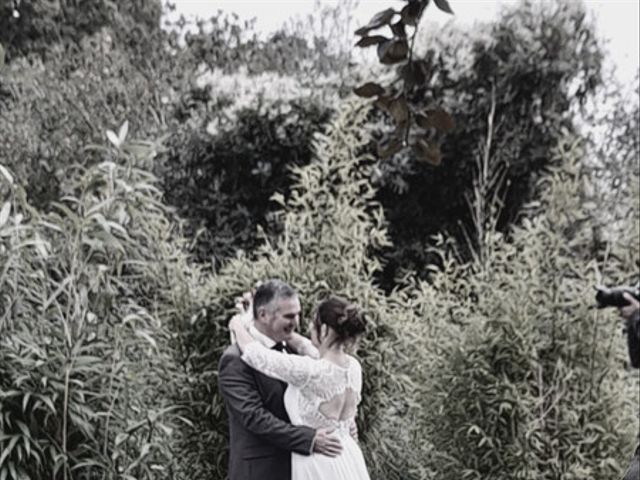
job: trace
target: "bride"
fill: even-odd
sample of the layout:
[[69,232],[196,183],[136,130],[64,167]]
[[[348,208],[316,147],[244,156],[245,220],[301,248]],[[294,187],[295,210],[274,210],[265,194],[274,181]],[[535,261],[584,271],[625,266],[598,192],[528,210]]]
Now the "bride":
[[288,384],[283,401],[292,424],[308,426],[314,428],[331,428],[341,441],[343,448],[342,453],[336,457],[314,454],[307,456],[292,452],[292,480],[369,480],[361,449],[350,433],[355,427],[357,408],[361,398],[362,373],[359,361],[346,353],[346,349],[350,346],[364,333],[366,322],[364,315],[355,307],[339,297],[332,297],[320,303],[311,326],[311,341],[296,334],[289,345],[305,355],[294,355],[271,350],[254,340],[242,315],[237,315],[232,318],[229,325],[242,352],[242,360],[254,369]]

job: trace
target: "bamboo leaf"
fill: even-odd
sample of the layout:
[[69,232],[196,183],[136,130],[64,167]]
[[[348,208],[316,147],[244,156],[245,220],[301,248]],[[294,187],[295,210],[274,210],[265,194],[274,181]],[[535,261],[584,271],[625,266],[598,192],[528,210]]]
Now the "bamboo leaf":
[[129,125],[128,121],[126,120],[121,126],[118,133],[118,139],[119,145],[122,145],[125,141],[126,137],[128,133]]
[[11,209],[11,203],[8,201],[4,203],[4,204],[0,210],[0,227],[2,227],[7,221],[9,217]]
[[62,281],[53,293],[49,296],[45,302],[42,307],[42,312],[46,312],[53,302],[66,288],[69,283],[73,280],[73,276],[69,275]]
[[52,414],[56,415],[56,410],[53,401],[49,397],[39,394],[34,396],[39,399],[50,410]]
[[29,400],[30,400],[31,394],[30,392],[26,392],[24,395],[22,403],[22,409],[23,413],[26,413]]
[[112,131],[107,129],[106,134],[106,135],[108,139],[116,148],[120,148],[121,143],[119,137]]
[[[16,444],[20,438],[20,435],[12,435],[11,438],[8,443],[7,447],[4,448],[1,455],[0,456],[0,468],[12,452]],[[7,465],[11,468],[11,462]]]
[[11,174],[7,168],[0,164],[0,174],[6,179],[9,184],[9,185],[13,185],[14,180]]
[[117,447],[121,445],[129,436],[129,433],[125,432],[121,432],[116,435],[115,442],[115,446]]
[[140,337],[144,339],[152,345],[154,349],[157,349],[157,344],[155,340],[153,339],[149,333],[143,330],[136,330],[135,334]]

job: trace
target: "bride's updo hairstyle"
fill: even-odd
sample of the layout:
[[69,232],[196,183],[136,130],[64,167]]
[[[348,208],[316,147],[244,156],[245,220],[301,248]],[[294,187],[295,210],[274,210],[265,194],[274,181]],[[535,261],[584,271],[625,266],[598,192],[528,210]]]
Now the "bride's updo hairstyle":
[[320,336],[321,325],[325,324],[336,332],[336,338],[333,344],[353,344],[366,330],[367,319],[364,313],[360,311],[355,305],[351,304],[341,297],[332,296],[320,303],[314,320],[314,327],[318,336]]

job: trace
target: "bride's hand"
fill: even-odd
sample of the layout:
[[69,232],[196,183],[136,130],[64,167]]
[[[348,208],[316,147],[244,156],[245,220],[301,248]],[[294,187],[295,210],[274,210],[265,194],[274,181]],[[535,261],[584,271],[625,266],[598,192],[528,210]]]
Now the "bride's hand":
[[253,318],[253,292],[245,292],[242,296],[235,299],[235,306],[238,313],[242,318],[247,329],[250,325]]
[[243,295],[235,298],[235,305],[237,313],[230,319],[228,326],[231,333],[231,343],[239,343],[239,333],[248,332],[253,320],[253,291],[243,293]]
[[293,332],[290,337],[287,341],[287,345],[293,349],[293,350],[299,354],[301,354],[304,347],[305,341],[306,339],[300,334],[296,332]]
[[244,314],[253,312],[253,297],[254,291],[249,291],[242,294],[244,295],[235,298],[235,305],[237,309],[240,313],[244,313]]
[[228,326],[231,331],[236,332],[242,329],[246,328],[245,321],[242,314],[236,314],[230,319],[229,324]]

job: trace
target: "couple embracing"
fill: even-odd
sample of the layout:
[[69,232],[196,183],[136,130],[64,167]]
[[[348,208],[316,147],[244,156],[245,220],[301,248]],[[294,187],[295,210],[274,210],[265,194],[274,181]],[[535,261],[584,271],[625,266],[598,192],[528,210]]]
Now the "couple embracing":
[[310,326],[311,340],[297,333],[301,310],[299,298],[295,290],[281,280],[269,280],[257,288],[252,297],[252,304],[245,313],[234,316],[229,325],[237,342],[226,349],[219,362],[219,387],[226,405],[230,426],[229,480],[369,480],[362,452],[357,442],[356,415],[362,388],[362,372],[359,362],[346,352],[365,331],[365,316],[355,307],[340,297],[331,297],[318,304]]

